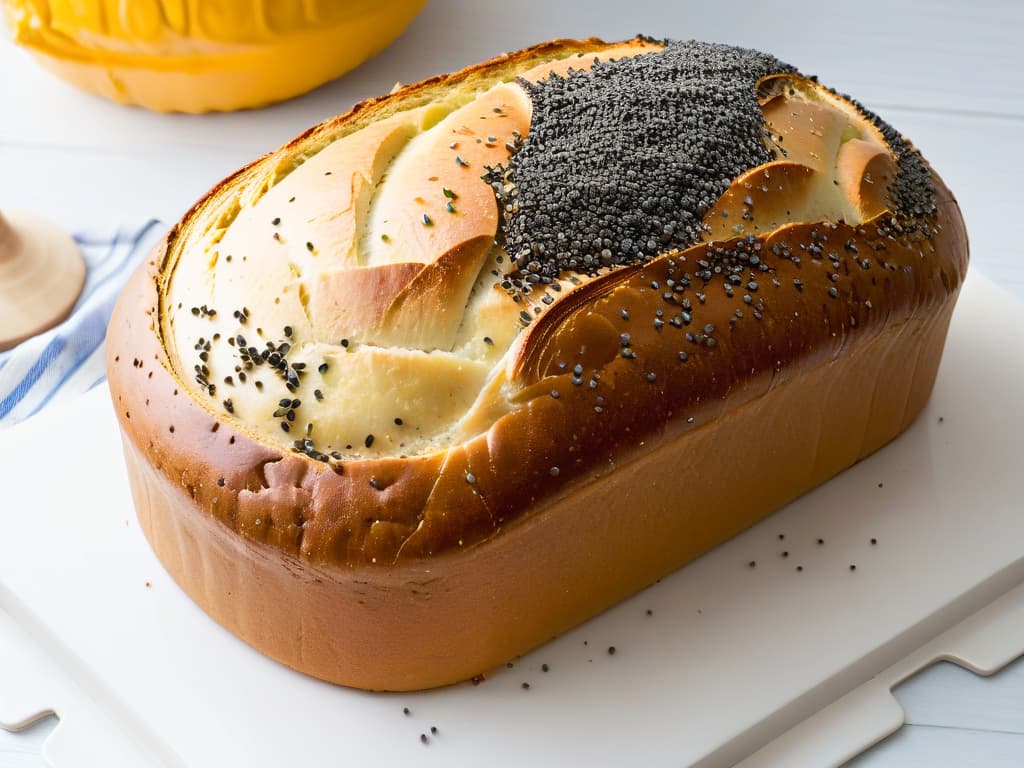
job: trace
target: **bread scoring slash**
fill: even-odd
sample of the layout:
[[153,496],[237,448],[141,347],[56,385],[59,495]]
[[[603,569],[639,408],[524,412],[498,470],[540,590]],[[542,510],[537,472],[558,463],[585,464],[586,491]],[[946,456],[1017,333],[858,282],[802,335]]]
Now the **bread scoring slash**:
[[720,45],[639,38],[613,45],[596,40],[550,42],[407,87],[325,122],[223,181],[185,216],[128,285],[118,305],[108,344],[110,380],[140,521],[154,550],[183,589],[216,620],[262,652],[310,675],[364,689],[410,690],[467,680],[551,638],[670,572],[881,447],[911,424],[929,396],[967,259],[967,237],[955,199],[916,149],[878,116],[767,54]]

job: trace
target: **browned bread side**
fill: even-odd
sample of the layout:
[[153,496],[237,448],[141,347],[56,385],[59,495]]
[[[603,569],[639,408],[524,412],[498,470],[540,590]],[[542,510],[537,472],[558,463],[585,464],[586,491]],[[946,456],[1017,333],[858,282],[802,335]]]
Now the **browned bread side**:
[[[107,339],[110,383],[122,429],[139,518],[158,555],[182,587],[219,622],[273,658],[324,679],[365,688],[403,690],[458,682],[520,654],[671,571],[885,444],[909,425],[932,389],[947,325],[967,263],[966,235],[956,202],[935,176],[936,207],[923,229],[905,226],[880,190],[895,172],[892,156],[868,140],[840,145],[829,184],[842,189],[841,203],[863,220],[845,224],[814,187],[821,182],[819,131],[801,132],[807,121],[823,121],[820,104],[764,102],[765,119],[789,142],[787,158],[742,174],[706,215],[707,241],[647,261],[578,277],[509,337],[468,417],[459,422],[466,439],[403,456],[398,448],[387,455],[310,456],[268,438],[245,414],[221,409],[227,390],[197,392],[180,345],[169,344],[171,281],[183,252],[233,224],[254,188],[269,196],[289,175],[347,137],[363,144],[344,155],[372,158],[390,134],[377,126],[466,89],[483,91],[550,58],[611,47],[597,41],[562,40],[406,88],[323,124],[220,184],[184,218],[125,289]],[[429,227],[421,251],[370,271],[360,264],[320,281],[324,314],[342,312],[365,346],[449,341],[467,321],[444,313],[465,306],[499,229],[492,196],[462,192],[458,224]],[[711,259],[744,260],[743,281],[727,293],[722,274],[696,279]],[[532,302],[505,305],[499,288],[491,311],[516,316]],[[720,221],[749,212],[742,238]],[[438,171],[451,173],[451,157],[435,151]],[[488,155],[461,159],[483,166]],[[634,40],[638,53],[653,44]]]

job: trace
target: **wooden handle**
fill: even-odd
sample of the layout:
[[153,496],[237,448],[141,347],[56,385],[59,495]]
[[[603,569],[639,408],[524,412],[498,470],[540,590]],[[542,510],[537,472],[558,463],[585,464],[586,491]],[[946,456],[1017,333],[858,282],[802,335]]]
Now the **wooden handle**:
[[33,214],[17,211],[0,212],[0,351],[8,350],[25,340],[55,326],[67,318],[81,293],[85,279],[85,265],[77,246],[71,238],[48,221]]

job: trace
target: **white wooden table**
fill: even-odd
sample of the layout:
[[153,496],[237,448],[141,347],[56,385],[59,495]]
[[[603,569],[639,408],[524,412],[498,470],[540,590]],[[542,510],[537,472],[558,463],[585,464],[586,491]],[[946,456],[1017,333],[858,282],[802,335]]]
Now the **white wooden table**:
[[[133,225],[153,216],[172,222],[207,188],[243,163],[289,139],[303,129],[393,85],[470,64],[495,53],[553,37],[598,35],[613,40],[642,32],[658,36],[708,39],[766,49],[874,108],[916,142],[960,199],[971,235],[972,269],[984,272],[1024,302],[1024,241],[1016,232],[1024,214],[1018,183],[1024,176],[1024,155],[1018,145],[1024,135],[1024,52],[1018,37],[1024,29],[1024,4],[1013,1],[964,3],[960,0],[866,1],[844,5],[808,0],[794,2],[668,3],[661,0],[591,0],[584,4],[529,0],[501,3],[478,0],[434,0],[397,45],[350,76],[288,104],[257,112],[199,117],[159,115],[118,107],[75,91],[47,75],[7,41],[0,42],[0,207],[25,207],[45,212],[71,230],[106,230],[115,225]],[[1024,660],[987,680],[952,665],[940,663],[896,690],[907,712],[907,727],[854,762],[860,768],[891,766],[1024,766]],[[17,735],[0,731],[0,768],[43,765],[38,749],[52,726],[52,719]]]

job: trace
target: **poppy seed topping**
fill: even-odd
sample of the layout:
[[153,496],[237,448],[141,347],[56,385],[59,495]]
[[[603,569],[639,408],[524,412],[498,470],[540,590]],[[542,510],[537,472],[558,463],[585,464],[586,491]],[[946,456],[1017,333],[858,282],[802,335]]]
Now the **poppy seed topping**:
[[[797,74],[795,69],[772,56],[754,50],[697,41],[666,41],[663,50],[617,60],[596,61],[589,72],[570,70],[567,77],[553,76],[535,83],[519,80],[534,106],[529,135],[518,142],[507,165],[490,168],[484,178],[492,186],[504,215],[502,225],[506,249],[521,270],[547,284],[566,272],[596,273],[601,267],[642,263],[660,254],[697,244],[705,229],[701,219],[740,174],[776,159],[782,152],[772,143],[758,97],[758,82],[771,75]],[[895,154],[900,171],[893,184],[892,197],[898,208],[914,216],[934,211],[934,193],[926,163],[896,131],[855,102],[849,102],[880,130]]]

